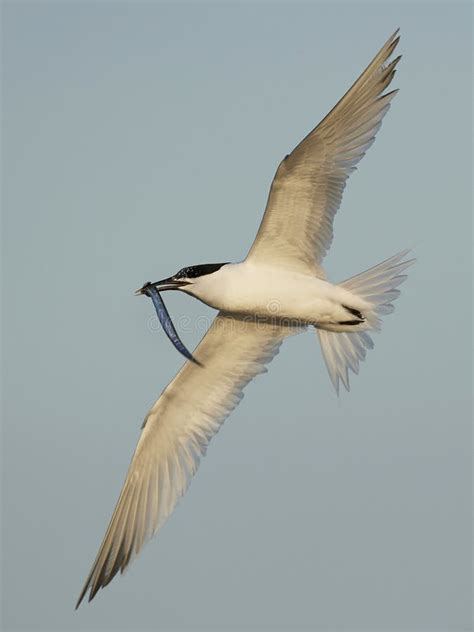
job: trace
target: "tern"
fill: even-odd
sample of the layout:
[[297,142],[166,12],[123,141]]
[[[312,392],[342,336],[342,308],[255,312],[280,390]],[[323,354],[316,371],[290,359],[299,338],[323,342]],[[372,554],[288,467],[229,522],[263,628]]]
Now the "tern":
[[[146,284],[137,292],[151,297],[168,334],[188,360],[162,393],[147,415],[121,492],[106,533],[77,603],[77,608],[87,592],[89,601],[121,570],[122,574],[149,539],[157,532],[186,491],[212,438],[242,398],[245,386],[266,368],[288,336],[312,328],[316,330],[330,377],[338,392],[340,382],[349,390],[348,369],[355,373],[373,343],[369,332],[380,330],[382,316],[393,311],[393,302],[399,295],[398,287],[406,278],[404,271],[413,262],[404,251],[363,272],[340,283],[329,282],[321,265],[333,239],[333,222],[348,178],[371,145],[397,91],[386,92],[400,57],[389,61],[400,39],[396,30],[349,90],[323,120],[280,163],[272,183],[265,212],[255,240],[245,260],[238,263],[217,263],[188,266],[163,281]],[[179,290],[218,310],[217,316],[192,355],[187,352],[170,323],[159,292]]]

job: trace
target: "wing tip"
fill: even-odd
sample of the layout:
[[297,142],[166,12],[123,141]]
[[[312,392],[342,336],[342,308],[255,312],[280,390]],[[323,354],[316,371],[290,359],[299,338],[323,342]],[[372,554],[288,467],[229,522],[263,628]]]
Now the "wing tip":
[[387,41],[387,43],[392,42],[396,39],[399,41],[401,36],[400,31],[400,27],[397,27],[395,31],[392,34]]
[[89,590],[89,594],[87,598],[87,602],[90,603],[93,599],[99,590],[107,584],[99,584],[91,586],[91,577],[86,582],[75,605],[75,610],[77,610],[81,604]]
[[391,56],[393,52],[397,46],[400,40],[400,28],[396,28],[398,29],[391,35],[382,48],[380,52],[385,52],[385,57],[386,59]]
[[81,603],[83,600],[88,588],[88,584],[86,584],[82,590],[80,595],[77,601],[75,606],[75,610],[77,610],[81,604]]

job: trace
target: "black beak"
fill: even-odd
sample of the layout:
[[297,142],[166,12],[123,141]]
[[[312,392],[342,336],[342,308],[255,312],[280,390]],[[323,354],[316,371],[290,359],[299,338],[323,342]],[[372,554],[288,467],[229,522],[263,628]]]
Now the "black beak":
[[148,291],[152,286],[159,292],[167,290],[178,290],[182,287],[189,284],[188,282],[171,277],[160,281],[152,283],[150,282],[145,283],[143,286],[135,291],[135,295],[144,295],[149,296]]

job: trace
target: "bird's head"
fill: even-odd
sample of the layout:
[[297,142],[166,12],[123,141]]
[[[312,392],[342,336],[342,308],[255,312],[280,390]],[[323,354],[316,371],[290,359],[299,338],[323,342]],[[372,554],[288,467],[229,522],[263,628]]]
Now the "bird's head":
[[137,295],[146,294],[146,289],[152,286],[156,288],[156,290],[160,292],[168,290],[179,290],[192,293],[191,286],[199,284],[199,280],[208,277],[218,271],[223,266],[227,264],[225,263],[214,263],[189,266],[180,269],[177,273],[170,277],[154,283],[147,282],[134,293]]

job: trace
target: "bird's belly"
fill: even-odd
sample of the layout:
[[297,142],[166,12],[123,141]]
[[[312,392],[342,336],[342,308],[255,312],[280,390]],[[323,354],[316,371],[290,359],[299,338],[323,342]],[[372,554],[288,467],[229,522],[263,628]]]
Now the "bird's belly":
[[232,274],[228,274],[227,283],[220,285],[219,291],[203,300],[211,306],[227,312],[264,318],[274,318],[305,323],[333,322],[340,303],[337,298],[338,287],[318,278],[279,270],[268,270],[239,268]]

